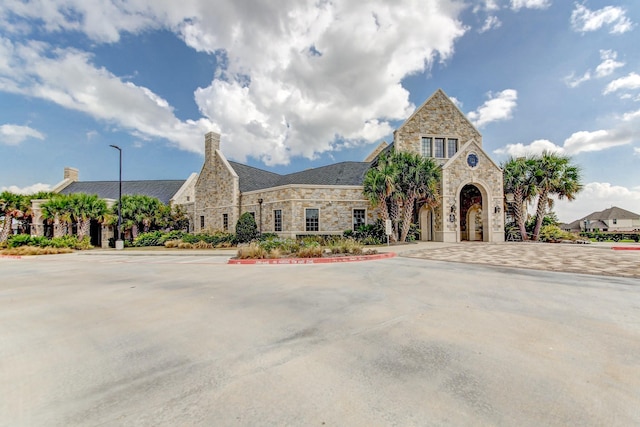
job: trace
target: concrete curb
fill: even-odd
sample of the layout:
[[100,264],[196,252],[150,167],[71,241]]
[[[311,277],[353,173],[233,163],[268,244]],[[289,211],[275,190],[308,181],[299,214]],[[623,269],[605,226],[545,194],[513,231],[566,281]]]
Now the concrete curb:
[[230,259],[227,264],[238,265],[297,265],[320,264],[355,262],[368,261],[392,258],[396,256],[396,253],[391,252],[390,252],[371,255],[363,255],[339,257],[307,258],[290,258],[268,259]]

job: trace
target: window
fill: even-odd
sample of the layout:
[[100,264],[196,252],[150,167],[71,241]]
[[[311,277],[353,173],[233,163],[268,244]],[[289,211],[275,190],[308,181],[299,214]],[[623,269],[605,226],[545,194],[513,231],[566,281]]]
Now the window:
[[450,138],[447,141],[447,157],[452,157],[457,153],[458,149],[458,139]]
[[422,137],[422,156],[425,157],[432,157],[432,138],[428,137]]
[[311,231],[319,231],[319,209],[305,209],[305,222],[306,226],[305,230],[308,232]]
[[353,231],[357,230],[359,226],[367,224],[366,223],[366,213],[365,209],[354,209],[353,212]]
[[434,149],[434,157],[439,158],[444,158],[445,156],[445,139],[443,138],[435,138]]
[[190,200],[190,196],[186,196],[186,201],[189,202]]
[[200,216],[200,228],[204,228],[205,224],[205,218],[204,216]]
[[223,214],[223,229],[224,231],[228,231],[228,214],[224,213],[226,214]]
[[279,232],[283,231],[282,230],[282,211],[280,210],[274,210],[274,231]]
[[613,223],[614,225],[617,224],[617,219],[613,219]]

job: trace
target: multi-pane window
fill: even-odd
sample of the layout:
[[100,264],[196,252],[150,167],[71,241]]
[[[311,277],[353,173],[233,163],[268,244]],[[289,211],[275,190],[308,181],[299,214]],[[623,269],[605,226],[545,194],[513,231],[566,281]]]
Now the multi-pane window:
[[200,227],[203,228],[204,228],[205,224],[205,218],[204,216],[200,216]]
[[359,226],[367,224],[366,223],[366,213],[365,209],[354,209],[353,212],[353,231],[357,230]]
[[228,225],[229,227],[228,220],[228,214],[224,213],[223,216],[223,229],[224,231],[228,231]]
[[450,138],[447,141],[447,155],[446,157],[450,158],[454,156],[457,153],[458,149],[458,139]]
[[444,158],[445,156],[445,139],[443,138],[434,138],[434,157],[439,158]]
[[422,137],[422,156],[425,157],[432,157],[432,138],[430,137]]
[[319,231],[319,209],[305,209],[305,222],[306,228],[304,229],[308,232],[313,231]]
[[274,231],[279,232],[283,231],[282,230],[282,210],[274,210]]

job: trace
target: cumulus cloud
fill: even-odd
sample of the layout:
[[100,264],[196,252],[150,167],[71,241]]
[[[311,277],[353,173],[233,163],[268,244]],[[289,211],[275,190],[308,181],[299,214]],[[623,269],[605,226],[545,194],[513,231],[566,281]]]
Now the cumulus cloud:
[[519,143],[513,144],[509,144],[504,147],[494,150],[494,153],[501,155],[520,156],[528,154],[539,154],[544,150],[557,152],[572,155],[578,154],[584,152],[592,152],[601,151],[615,147],[627,145],[632,143],[640,139],[640,110],[623,114],[612,129],[603,129],[592,131],[577,131],[564,140],[562,145],[556,144],[548,140],[537,140],[527,144]]
[[468,113],[468,117],[476,127],[482,127],[491,122],[507,120],[512,118],[512,114],[517,105],[517,91],[513,89],[507,89],[497,93],[489,93],[488,95],[489,99],[484,104],[474,111]]
[[27,139],[32,138],[44,140],[45,136],[40,132],[30,127],[10,124],[5,124],[0,126],[0,142],[9,145],[18,145]]
[[517,144],[509,144],[505,147],[494,150],[494,153],[501,155],[506,155],[512,157],[521,157],[529,155],[538,154],[542,153],[544,151],[561,153],[565,152],[563,148],[546,139],[534,140],[529,144],[515,143]]
[[626,9],[614,6],[609,6],[593,11],[589,9],[583,4],[577,3],[571,15],[571,24],[573,29],[578,32],[587,32],[599,30],[604,27],[608,27],[611,34],[620,34],[631,30],[634,24],[626,15]]
[[[43,43],[14,44],[5,38],[0,44],[9,52],[8,61],[10,67],[3,69],[0,65],[0,90],[22,94],[47,100],[66,108],[83,112],[99,120],[106,121],[145,138],[157,137],[167,139],[183,149],[193,151],[201,151],[201,141],[205,132],[216,128],[208,119],[182,121],[176,118],[167,102],[146,88],[122,80],[105,69],[92,64],[90,54],[72,49],[55,48]],[[41,139],[42,135],[30,134]]]
[[27,195],[34,194],[40,192],[48,192],[52,190],[51,186],[48,184],[38,183],[26,187],[10,186],[4,186],[0,187],[0,191],[8,191],[15,194],[22,194]]
[[600,78],[605,77],[610,75],[618,68],[623,67],[626,63],[616,61],[617,57],[617,52],[610,50],[600,50],[600,55],[602,62],[597,66],[596,71],[596,77]]
[[[91,63],[91,56],[83,52],[51,49],[47,46],[12,46],[6,39],[3,46],[13,54],[8,57],[21,65],[8,67],[0,78],[0,89],[18,91],[47,99],[69,108],[78,109],[143,135],[165,138],[188,150],[201,145],[202,134],[213,126],[222,132],[222,145],[229,156],[239,160],[254,156],[271,165],[288,163],[292,156],[314,157],[321,153],[349,146],[374,142],[391,132],[391,121],[405,119],[415,109],[401,83],[405,77],[428,69],[436,61],[445,61],[453,54],[455,41],[468,30],[458,19],[464,5],[456,0],[430,0],[418,4],[411,0],[400,0],[391,7],[386,1],[354,2],[343,0],[287,0],[247,4],[242,1],[221,0],[214,3],[207,0],[111,2],[92,0],[34,0],[28,4],[12,1],[0,13],[0,22],[14,22],[18,19],[39,21],[45,31],[79,31],[98,42],[116,42],[123,32],[137,33],[157,29],[171,30],[193,49],[214,55],[221,60],[210,84],[197,90],[194,98],[204,118],[193,122],[177,120],[167,102],[149,90],[132,84]],[[11,72],[27,68],[26,79]],[[97,102],[97,95],[107,97],[107,106]],[[98,94],[89,91],[97,87]]]
[[[624,66],[626,63],[617,61],[617,52],[610,50],[600,50],[600,58],[602,62],[595,68],[595,78],[601,78],[606,77],[612,74],[617,69]],[[592,74],[591,70],[587,70],[583,75],[579,77],[572,73],[564,79],[564,80],[568,87],[575,88],[587,81],[591,80]]]
[[607,85],[604,91],[604,94],[607,94],[621,90],[632,90],[640,88],[640,75],[634,72],[632,72],[624,77],[614,80]]
[[609,183],[592,182],[584,185],[583,190],[577,194],[576,199],[570,202],[566,200],[557,200],[554,204],[554,209],[560,221],[568,223],[582,218],[594,212],[599,211],[615,206],[640,214],[640,188],[629,188]]
[[544,9],[548,8],[551,4],[551,0],[511,0],[511,8],[516,11],[522,8],[535,9]]
[[634,155],[640,156],[640,147],[634,147]]

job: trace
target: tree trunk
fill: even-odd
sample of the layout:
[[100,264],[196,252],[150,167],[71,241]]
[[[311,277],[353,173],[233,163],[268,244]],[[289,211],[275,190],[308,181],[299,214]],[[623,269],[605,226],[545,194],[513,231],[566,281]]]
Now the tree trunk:
[[536,222],[535,227],[533,233],[532,240],[537,241],[544,217],[548,203],[548,191],[543,190],[539,195],[536,212]]
[[409,231],[411,227],[413,216],[413,210],[415,203],[415,197],[410,197],[405,203],[403,206],[402,219],[402,230],[400,238],[400,242],[405,242]]
[[514,200],[513,207],[515,220],[519,230],[522,240],[524,241],[528,240],[528,235],[526,230],[524,210],[524,202],[522,199],[522,192],[517,190],[514,193]]
[[78,240],[81,240],[86,236],[90,234],[90,221],[88,218],[87,220],[83,220],[79,221],[78,226]]
[[398,206],[397,201],[390,197],[389,201],[390,211],[390,217],[392,224],[392,233],[389,239],[393,242],[397,242],[399,233],[398,232],[399,209]]
[[65,234],[64,232],[65,230],[63,225],[58,217],[56,216],[54,220],[53,231],[53,237],[61,237]]
[[14,218],[10,215],[5,213],[5,217],[3,226],[1,231],[0,232],[0,242],[4,242],[8,240],[9,235],[11,231],[12,219]]

